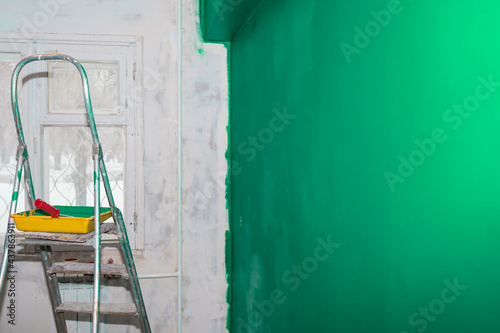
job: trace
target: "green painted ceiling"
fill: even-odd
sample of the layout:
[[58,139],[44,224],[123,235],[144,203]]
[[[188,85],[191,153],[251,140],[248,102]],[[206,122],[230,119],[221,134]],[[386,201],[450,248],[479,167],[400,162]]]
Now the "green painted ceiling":
[[240,29],[258,6],[262,0],[200,0],[202,28],[205,41],[222,41],[220,42],[230,41]]

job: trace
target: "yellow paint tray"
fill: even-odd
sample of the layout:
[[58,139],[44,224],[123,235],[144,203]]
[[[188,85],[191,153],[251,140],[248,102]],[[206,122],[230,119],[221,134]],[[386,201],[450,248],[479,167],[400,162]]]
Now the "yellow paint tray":
[[[17,229],[23,231],[51,232],[58,233],[73,233],[82,234],[90,232],[94,230],[94,207],[90,206],[55,206],[53,207],[60,210],[60,218],[53,218],[47,213],[40,209],[36,209],[19,213],[12,215],[15,221]],[[100,209],[100,221],[101,223],[113,215],[110,208],[104,207]]]

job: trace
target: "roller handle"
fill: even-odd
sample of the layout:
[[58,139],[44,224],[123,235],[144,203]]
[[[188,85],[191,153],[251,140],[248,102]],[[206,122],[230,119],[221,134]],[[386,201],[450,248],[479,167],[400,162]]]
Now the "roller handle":
[[57,209],[40,199],[36,199],[34,204],[36,205],[34,206],[50,214],[52,218],[59,218],[59,213],[60,209]]

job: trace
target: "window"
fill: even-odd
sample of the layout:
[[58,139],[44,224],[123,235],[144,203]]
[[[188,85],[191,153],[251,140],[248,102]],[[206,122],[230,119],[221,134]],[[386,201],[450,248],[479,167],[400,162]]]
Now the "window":
[[[18,143],[16,131],[13,118],[11,103],[11,91],[10,86],[12,73],[17,63],[27,54],[28,48],[28,43],[16,43],[0,42],[0,120],[0,154],[0,221],[1,233],[5,232],[8,219],[13,187],[13,183],[16,166],[16,154]],[[26,107],[26,85],[21,85],[19,97],[18,95],[20,108]],[[18,202],[18,210],[24,210],[25,206],[25,200],[24,195],[20,195]],[[26,71],[20,79],[20,83],[26,75]],[[22,112],[23,117],[26,112]]]
[[[137,125],[142,123],[140,99],[135,96],[140,89],[135,89],[137,79],[135,73],[137,65],[136,57],[137,40],[119,42],[102,40],[44,39],[40,38],[29,45],[32,54],[49,53],[61,53],[71,55],[82,63],[89,79],[91,99],[99,137],[102,145],[103,155],[116,205],[122,210],[132,248],[140,248],[142,242],[139,237],[137,222],[142,217],[142,176],[138,175],[142,161],[142,149],[139,141],[141,129]],[[32,106],[27,113],[23,126],[29,150],[36,195],[52,204],[78,206],[93,206],[93,163],[91,155],[92,142],[84,103],[80,76],[75,66],[67,62],[32,62],[26,91]],[[101,183],[101,206],[108,206],[103,184]],[[0,196],[3,200],[10,197],[11,189],[7,192],[2,188]],[[5,125],[10,125],[15,132],[14,124],[12,120]],[[4,227],[6,220],[2,222]]]

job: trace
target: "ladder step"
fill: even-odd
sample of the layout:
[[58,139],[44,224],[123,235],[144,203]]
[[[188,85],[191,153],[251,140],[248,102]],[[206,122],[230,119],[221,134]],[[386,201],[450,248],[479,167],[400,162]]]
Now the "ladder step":
[[[65,233],[36,232],[24,231],[26,232],[20,232],[19,235],[23,243],[37,245],[52,245],[54,244],[65,245],[69,243],[79,243],[82,245],[94,245],[91,243],[87,243],[92,241],[94,236],[94,231],[85,234]],[[113,233],[117,230],[114,223],[102,223],[100,230],[101,234],[108,233]]]
[[[101,303],[100,306],[99,313],[103,314],[118,315],[122,315],[137,316],[138,314],[136,308],[134,304],[119,304]],[[56,310],[57,312],[80,313],[92,313],[92,303],[74,302],[66,302],[58,306]]]
[[[94,271],[94,263],[62,262],[56,262],[46,270],[50,274],[58,273],[73,274],[86,274],[93,275]],[[126,268],[124,264],[101,264],[101,275],[109,275],[120,276],[125,279],[129,278]]]

